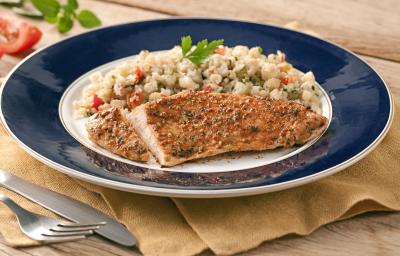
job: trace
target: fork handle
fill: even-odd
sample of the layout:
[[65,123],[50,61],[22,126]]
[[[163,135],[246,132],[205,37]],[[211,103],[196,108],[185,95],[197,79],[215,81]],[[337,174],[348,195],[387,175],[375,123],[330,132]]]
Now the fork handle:
[[4,202],[4,204],[8,206],[16,215],[18,217],[28,213],[28,211],[20,206],[15,202],[11,199],[3,194],[0,193],[0,201]]

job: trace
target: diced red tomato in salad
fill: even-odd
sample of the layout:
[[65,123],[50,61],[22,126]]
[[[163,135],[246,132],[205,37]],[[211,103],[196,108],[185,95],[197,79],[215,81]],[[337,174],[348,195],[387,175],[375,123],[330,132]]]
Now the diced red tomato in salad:
[[95,94],[94,93],[93,99],[92,108],[96,108],[94,109],[98,110],[99,106],[103,104],[103,103],[102,99]]
[[131,93],[127,95],[126,99],[127,105],[129,109],[132,109],[141,104],[141,103],[143,99],[143,93],[142,91],[138,91],[136,92],[131,92]]
[[222,55],[224,55],[225,51],[225,48],[223,47],[217,47],[219,48],[215,49],[215,53]]
[[135,73],[136,77],[135,82],[135,84],[138,84],[142,79],[144,75],[143,69],[142,71],[140,68],[136,68]]
[[281,83],[282,83],[286,85],[289,83],[289,78],[287,77],[283,77],[280,79]]
[[212,85],[206,84],[203,86],[203,91],[210,92],[214,91],[213,90],[211,86]]
[[4,53],[5,52],[1,49],[3,48],[0,48],[0,59]]
[[30,25],[26,22],[12,22],[9,20],[0,17],[0,46],[1,50],[5,53],[12,54],[18,53],[26,50],[30,48],[38,42],[42,36],[42,32],[35,26]]

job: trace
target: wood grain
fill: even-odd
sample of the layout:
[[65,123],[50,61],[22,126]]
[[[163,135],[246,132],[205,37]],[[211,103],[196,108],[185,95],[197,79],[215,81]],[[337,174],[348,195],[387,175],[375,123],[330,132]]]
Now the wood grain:
[[330,1],[312,0],[302,1],[284,0],[276,1],[254,0],[250,1],[246,0],[221,0],[217,1],[205,0],[201,1],[193,0],[150,0],[146,1],[138,0],[106,0],[108,1],[134,7],[161,12],[169,15],[226,18],[238,19],[282,25],[294,20],[300,21],[306,27],[317,32],[325,38],[340,44],[358,53],[383,58],[400,61],[400,1],[396,0],[365,1],[352,1],[342,0]]
[[[251,2],[242,0],[233,1],[219,0],[217,4],[210,1],[178,0],[170,1],[150,0],[146,1],[136,0],[109,0],[105,2],[86,0],[79,0],[81,7],[90,9],[100,16],[105,26],[123,22],[166,17],[173,15],[237,18],[282,25],[293,20],[299,20],[302,27],[316,31],[324,37],[343,45],[359,53],[362,58],[380,72],[396,97],[400,99],[400,63],[394,61],[400,61],[400,38],[399,21],[400,1],[395,0],[373,1],[336,1],[333,9],[333,2],[312,0],[302,1],[269,1],[255,0]],[[369,213],[358,217],[324,226],[307,237],[291,236],[267,242],[256,248],[240,255],[350,255],[398,255],[400,250],[400,213]],[[140,255],[137,249],[122,247],[93,235],[88,239],[72,242],[43,246],[15,249],[8,246],[0,238],[0,256],[34,256],[98,255],[117,256]],[[65,36],[58,33],[53,26],[40,21],[33,21],[43,29],[44,35],[38,47],[44,46],[72,35],[86,31],[76,24],[73,30]],[[27,54],[16,56],[4,56],[0,61],[0,77],[5,75]],[[0,9],[0,16],[15,16],[8,9]],[[200,255],[214,255],[208,251]]]
[[398,63],[377,58],[373,57],[365,56],[360,56],[360,57],[373,67],[377,72],[381,74],[385,82],[389,85],[392,95],[393,95],[399,99],[400,99],[400,72],[399,74],[400,67],[400,63]]
[[400,224],[400,213],[369,213],[349,220],[337,222],[323,227],[306,237],[290,236],[264,243],[260,246],[248,252],[239,255],[253,256],[254,255],[272,255],[276,256],[291,255],[303,256],[316,255],[343,256],[366,255],[398,255],[400,248],[399,234]]

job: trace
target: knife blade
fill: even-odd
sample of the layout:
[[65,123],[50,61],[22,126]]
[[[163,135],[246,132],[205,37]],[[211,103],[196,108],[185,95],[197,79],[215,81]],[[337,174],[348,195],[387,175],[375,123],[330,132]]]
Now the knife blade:
[[28,182],[5,171],[0,170],[0,184],[53,212],[67,219],[77,222],[87,222],[85,223],[101,222],[105,221],[107,224],[94,232],[119,244],[126,246],[133,246],[136,244],[136,240],[132,234],[121,224],[112,218],[88,205],[64,195],[58,193]]

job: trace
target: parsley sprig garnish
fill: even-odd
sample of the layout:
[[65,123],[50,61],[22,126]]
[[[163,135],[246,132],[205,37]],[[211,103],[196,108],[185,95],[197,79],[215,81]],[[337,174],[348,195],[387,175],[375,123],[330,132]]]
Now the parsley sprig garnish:
[[218,46],[222,45],[224,41],[223,39],[216,40],[212,40],[209,44],[207,39],[202,40],[198,42],[194,48],[192,46],[192,40],[190,36],[186,36],[181,38],[181,45],[183,58],[189,59],[192,63],[196,64],[200,64],[204,62],[210,55],[214,53]]
[[94,13],[89,10],[78,10],[79,8],[78,0],[29,0],[31,1],[23,0],[0,0],[0,5],[11,7],[13,11],[20,15],[37,19],[43,19],[50,23],[55,25],[60,33],[67,33],[73,26],[75,20],[79,22],[82,27],[89,28],[97,27],[101,25],[101,21]]

